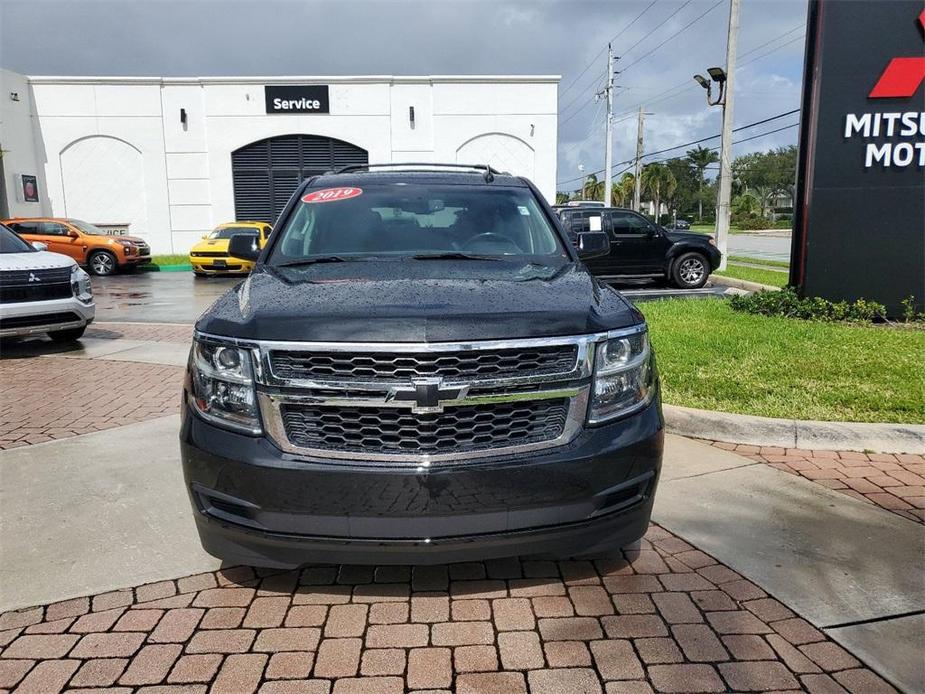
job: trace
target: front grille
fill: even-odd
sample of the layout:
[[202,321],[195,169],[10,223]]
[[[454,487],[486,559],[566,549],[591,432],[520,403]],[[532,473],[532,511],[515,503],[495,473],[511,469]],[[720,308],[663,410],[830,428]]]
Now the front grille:
[[298,447],[345,452],[385,454],[414,454],[461,453],[556,440],[563,434],[569,410],[569,398],[556,399],[449,407],[444,412],[429,414],[413,414],[406,408],[326,406],[283,403],[280,409],[285,431],[290,443]]
[[0,288],[0,303],[4,304],[70,298],[73,294],[70,283],[44,284],[38,284],[30,286],[8,287]]
[[71,267],[25,270],[10,270],[0,271],[0,291],[8,288],[24,286],[32,286],[40,284],[63,283],[70,284]]
[[206,251],[204,252],[192,252],[189,254],[193,257],[216,258],[223,258],[228,257],[228,253],[219,251]]
[[60,312],[28,316],[19,316],[0,319],[0,330],[16,328],[50,325],[80,321],[80,316],[72,312]]
[[306,352],[273,350],[269,353],[272,373],[279,378],[346,382],[369,381],[404,382],[414,378],[439,376],[446,381],[472,381],[531,376],[545,376],[568,373],[576,369],[577,345],[564,345],[485,350],[446,352],[371,352],[365,353],[343,352]]

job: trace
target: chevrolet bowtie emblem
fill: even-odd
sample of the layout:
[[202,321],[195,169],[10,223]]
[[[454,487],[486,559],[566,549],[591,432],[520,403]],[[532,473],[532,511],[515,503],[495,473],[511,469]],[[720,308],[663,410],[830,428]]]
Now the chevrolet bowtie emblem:
[[469,386],[444,387],[442,379],[437,378],[429,379],[413,379],[411,387],[396,386],[390,389],[386,397],[386,401],[413,402],[411,412],[420,414],[443,412],[443,402],[463,399],[468,394]]

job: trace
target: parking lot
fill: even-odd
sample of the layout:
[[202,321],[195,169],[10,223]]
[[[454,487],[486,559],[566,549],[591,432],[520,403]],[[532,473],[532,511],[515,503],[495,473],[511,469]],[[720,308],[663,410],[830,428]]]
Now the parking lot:
[[[39,692],[110,686],[125,691],[159,684],[168,691],[367,692],[443,689],[461,692],[665,692],[786,690],[872,692],[894,691],[867,663],[894,674],[915,657],[899,634],[915,632],[916,617],[894,618],[920,609],[920,573],[902,549],[916,543],[907,520],[754,459],[802,454],[780,450],[730,452],[699,442],[670,436],[654,523],[643,541],[607,559],[562,561],[531,557],[428,567],[316,565],[289,572],[221,565],[199,548],[178,464],[177,439],[179,396],[194,318],[237,278],[195,280],[183,272],[95,278],[99,318],[76,348],[34,339],[4,350],[0,375],[5,386],[0,435],[4,454],[2,580],[0,631],[0,687]],[[886,628],[895,644],[887,655],[876,647]],[[844,544],[833,553],[826,544],[837,534]],[[718,494],[723,494],[723,515],[712,512]],[[759,549],[754,538],[766,535],[771,521],[772,535]],[[884,585],[875,595],[861,586]]]

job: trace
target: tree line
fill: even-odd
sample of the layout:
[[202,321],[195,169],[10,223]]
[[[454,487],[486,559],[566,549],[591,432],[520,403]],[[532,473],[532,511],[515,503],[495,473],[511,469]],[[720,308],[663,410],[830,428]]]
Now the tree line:
[[[687,151],[685,156],[645,164],[641,174],[641,190],[644,200],[653,202],[656,210],[667,208],[669,217],[677,216],[710,223],[715,221],[716,179],[719,157],[713,149],[700,146]],[[737,157],[732,164],[733,186],[733,221],[745,227],[750,222],[759,226],[775,221],[782,214],[789,219],[794,200],[797,148],[793,145],[760,152],[755,152]],[[569,192],[558,192],[556,201],[559,205],[574,199],[603,200],[605,183],[592,174],[585,180],[581,189]],[[635,183],[635,175],[628,172],[612,183],[611,198],[615,206],[628,207],[632,205]]]

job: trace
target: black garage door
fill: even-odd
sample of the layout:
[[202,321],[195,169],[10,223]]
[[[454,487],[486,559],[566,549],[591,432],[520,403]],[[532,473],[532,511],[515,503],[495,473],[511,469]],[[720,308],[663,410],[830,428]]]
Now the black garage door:
[[368,152],[354,145],[332,138],[310,135],[287,135],[257,141],[232,152],[232,169],[236,220],[256,220],[274,223],[298,184],[306,178],[342,166],[368,163]]

